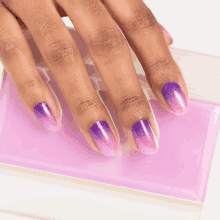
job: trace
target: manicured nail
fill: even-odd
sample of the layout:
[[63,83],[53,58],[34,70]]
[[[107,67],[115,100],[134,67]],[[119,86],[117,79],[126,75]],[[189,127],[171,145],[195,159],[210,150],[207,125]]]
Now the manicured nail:
[[116,150],[118,145],[111,130],[110,130],[109,126],[106,121],[99,121],[95,123],[94,123],[90,129],[91,134],[96,144],[100,150],[102,154],[103,154],[106,156],[116,156]]
[[38,103],[34,108],[34,112],[37,118],[38,118],[42,125],[46,130],[53,131],[57,131],[59,130],[59,126],[58,123],[50,110],[49,106],[45,103]]
[[152,154],[156,153],[158,149],[158,145],[157,140],[153,131],[151,127],[149,122],[146,120],[140,120],[133,125],[132,128],[133,135],[135,139],[135,141],[140,152],[144,153],[145,154]]
[[161,28],[165,33],[165,34],[170,35],[168,36],[172,38],[168,31],[160,24],[159,24]]
[[167,30],[160,24],[159,24],[161,28],[167,37],[165,37],[167,44],[170,45],[173,43],[173,39]]
[[162,93],[167,103],[173,112],[177,114],[182,114],[187,108],[187,102],[185,96],[180,87],[176,82],[168,82],[168,83],[164,85],[162,89]]

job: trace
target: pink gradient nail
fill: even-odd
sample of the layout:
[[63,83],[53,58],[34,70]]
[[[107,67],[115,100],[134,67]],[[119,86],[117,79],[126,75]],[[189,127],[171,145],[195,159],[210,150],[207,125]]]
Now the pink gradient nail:
[[95,123],[94,123],[92,127],[90,129],[91,135],[92,133],[93,138],[101,152],[103,154],[106,156],[114,156],[118,155],[116,151],[117,151],[118,145],[117,141],[116,141],[112,132],[109,127],[109,126],[106,121],[99,121]]
[[58,131],[60,128],[60,123],[57,122],[57,121],[50,110],[49,106],[45,103],[38,103],[34,108],[34,112],[37,118],[38,118],[42,125],[46,130],[53,131]]
[[173,39],[167,30],[160,24],[159,24],[161,28],[165,35],[164,34],[166,42],[169,46],[170,45],[173,43]]
[[180,114],[185,113],[185,112],[187,108],[187,103],[186,98],[179,85],[175,82],[169,82],[163,86],[162,91],[163,95],[165,99],[172,111],[176,114]]
[[132,128],[133,135],[135,139],[135,141],[140,152],[141,152],[145,154],[153,154],[157,152],[158,148],[157,140],[156,139],[152,129],[148,121],[146,120],[140,120],[133,125]]
[[168,36],[172,38],[168,31],[160,24],[159,24],[162,30],[168,35],[170,35]]

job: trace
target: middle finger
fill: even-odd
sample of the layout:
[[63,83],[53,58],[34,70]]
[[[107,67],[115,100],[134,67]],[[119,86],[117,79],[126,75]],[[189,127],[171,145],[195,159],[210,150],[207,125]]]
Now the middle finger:
[[116,24],[102,3],[98,0],[58,0],[58,2],[67,13],[77,31],[85,43],[90,54],[99,72],[116,107],[119,120],[130,144],[143,153],[152,153],[156,152],[158,148],[157,141],[159,134],[158,128],[149,104],[142,90],[138,80],[127,43]]

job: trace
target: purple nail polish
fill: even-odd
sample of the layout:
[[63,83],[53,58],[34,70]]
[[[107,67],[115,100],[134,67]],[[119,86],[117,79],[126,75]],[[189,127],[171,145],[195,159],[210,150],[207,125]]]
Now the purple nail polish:
[[171,37],[171,36],[167,30],[160,24],[159,24],[161,28],[165,33]]
[[92,133],[93,138],[100,150],[102,154],[106,155],[107,156],[115,156],[115,155],[117,148],[118,145],[111,130],[110,130],[109,126],[106,121],[99,121],[95,123],[94,123],[90,129],[91,135]]
[[162,91],[164,97],[169,106],[174,113],[179,114],[183,113],[187,108],[187,102],[185,96],[180,87],[177,83],[173,82],[169,82],[163,86]]
[[36,116],[39,120],[44,128],[47,130],[51,131],[55,131],[59,130],[57,126],[58,124],[55,118],[50,110],[48,105],[45,103],[38,103],[34,108],[34,112]]
[[158,148],[156,139],[152,129],[148,121],[146,120],[141,120],[137,122],[132,126],[132,130],[135,141],[140,152],[144,153],[145,154],[152,154],[156,152],[157,152]]

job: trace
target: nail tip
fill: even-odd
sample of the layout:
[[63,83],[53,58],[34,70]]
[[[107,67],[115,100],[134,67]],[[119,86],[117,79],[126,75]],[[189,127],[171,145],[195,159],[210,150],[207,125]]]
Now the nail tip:
[[101,151],[101,152],[104,156],[111,157],[117,157],[118,155],[118,153],[116,153],[111,149],[107,150],[109,151],[104,150],[106,151]]
[[57,132],[61,129],[53,128],[46,128],[47,131],[53,132]]
[[142,153],[148,155],[152,155],[157,153],[159,149],[159,148],[155,143],[154,147],[148,147],[140,149],[138,150]]
[[185,108],[185,109],[178,111],[174,111],[175,114],[179,116],[184,115],[188,112],[188,108]]
[[43,126],[45,130],[53,132],[57,132],[61,130],[62,126],[63,125],[56,125],[58,126],[50,125],[41,125]]
[[113,142],[109,145],[111,146],[104,146],[101,148],[99,148],[101,153],[106,156],[111,157],[115,157],[120,153],[118,149],[119,149],[117,143],[115,141],[111,141]]

